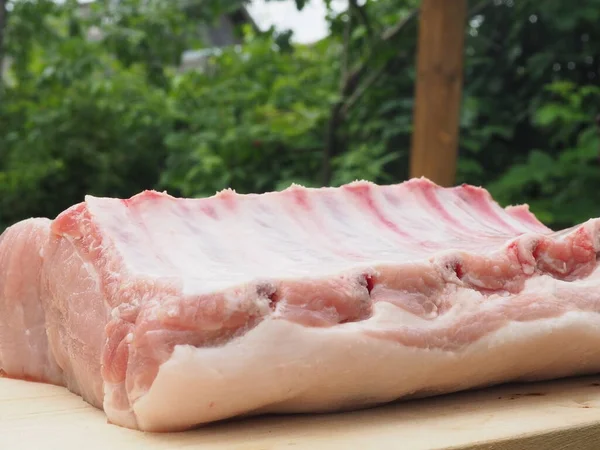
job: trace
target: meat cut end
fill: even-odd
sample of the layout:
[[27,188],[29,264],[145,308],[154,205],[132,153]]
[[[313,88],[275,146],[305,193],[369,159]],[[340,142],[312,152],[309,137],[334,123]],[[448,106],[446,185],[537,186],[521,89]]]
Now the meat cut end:
[[47,219],[30,219],[7,229],[0,237],[0,374],[16,378],[47,382],[55,384],[63,384],[62,374],[50,350],[46,333],[46,322],[40,294],[40,280],[43,257],[43,247],[49,235],[51,221]]
[[598,218],[558,233],[547,228],[523,205],[501,208],[484,189],[466,185],[444,189],[425,179],[416,179],[388,187],[360,181],[337,188],[308,189],[296,185],[282,192],[243,195],[227,190],[205,199],[182,199],[149,190],[126,200],[90,197],[60,214],[55,220],[31,219],[10,227],[0,238],[0,370],[7,376],[62,384],[105,412],[110,423],[150,431],[175,431],[235,416],[273,412],[318,412],[354,409],[408,397],[425,396],[509,381],[547,379],[600,370],[600,275],[596,260],[600,245]]

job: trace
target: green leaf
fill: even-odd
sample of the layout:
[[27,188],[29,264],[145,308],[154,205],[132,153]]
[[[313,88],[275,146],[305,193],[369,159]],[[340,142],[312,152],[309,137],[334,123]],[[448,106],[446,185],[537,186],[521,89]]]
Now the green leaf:
[[535,120],[538,125],[543,126],[548,126],[559,120],[564,118],[566,114],[565,108],[561,105],[556,103],[550,103],[545,105],[538,110],[535,115]]

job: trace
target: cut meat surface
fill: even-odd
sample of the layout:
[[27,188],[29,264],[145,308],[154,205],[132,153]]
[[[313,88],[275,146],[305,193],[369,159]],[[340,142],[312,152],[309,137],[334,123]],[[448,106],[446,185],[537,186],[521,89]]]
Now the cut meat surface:
[[547,228],[523,205],[502,209],[484,189],[466,185],[444,189],[423,178],[383,187],[360,181],[337,188],[308,189],[296,185],[282,192],[240,195],[228,190],[206,199],[180,199],[148,190],[127,200],[91,197],[61,213],[55,220],[31,219],[10,227],[0,238],[0,369],[4,375],[63,385],[105,411],[110,423],[148,431],[176,431],[235,416],[273,412],[319,412],[355,409],[409,397],[420,397],[510,381],[546,379],[600,371],[600,271],[596,262],[600,246],[598,218],[559,233]]
[[50,219],[32,219],[13,226],[0,236],[0,373],[13,377],[57,384],[63,384],[62,374],[51,353],[47,339],[45,315],[41,304],[40,287],[40,277],[43,258],[42,249],[49,235]]

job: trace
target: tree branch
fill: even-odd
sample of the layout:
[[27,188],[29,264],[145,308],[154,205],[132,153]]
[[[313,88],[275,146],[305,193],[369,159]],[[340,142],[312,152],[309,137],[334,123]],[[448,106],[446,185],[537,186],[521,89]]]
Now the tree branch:
[[0,88],[3,83],[4,70],[5,52],[4,47],[5,35],[7,19],[7,11],[6,6],[7,0],[0,0]]
[[342,107],[340,113],[344,119],[349,111],[375,82],[387,71],[392,64],[394,60],[391,58],[383,65],[376,70],[372,72],[358,88],[347,98]]
[[364,75],[373,59],[380,49],[397,36],[403,28],[413,20],[417,15],[418,10],[415,9],[393,27],[393,31],[387,30],[381,35],[378,41],[374,44],[368,57],[350,72],[345,78],[339,94],[339,99],[332,107],[329,120],[325,132],[325,145],[323,151],[322,174],[322,185],[329,185],[331,181],[332,170],[331,163],[332,158],[337,154],[337,130],[343,119],[341,112],[348,97],[352,95],[356,90],[360,81]]
[[367,34],[371,39],[373,35],[373,30],[368,16],[366,12],[365,8],[358,5],[357,0],[349,0],[349,10],[353,10],[358,16],[360,20],[365,27]]
[[474,6],[468,11],[468,18],[472,18],[481,12],[491,4],[493,3],[493,0],[481,0]]
[[[598,114],[595,118],[596,125],[599,138],[600,138],[600,114]],[[599,145],[599,150],[598,159],[600,162],[600,142]]]
[[351,25],[352,19],[350,14],[347,15],[347,20],[344,27],[343,44],[342,58],[341,65],[341,77],[340,84],[342,84],[348,75],[348,71],[350,55],[350,43]]

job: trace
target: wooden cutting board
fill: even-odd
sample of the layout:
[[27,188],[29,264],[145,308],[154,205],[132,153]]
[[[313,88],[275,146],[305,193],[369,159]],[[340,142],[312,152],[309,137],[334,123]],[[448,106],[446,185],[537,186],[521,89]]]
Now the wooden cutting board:
[[0,449],[50,450],[135,449],[154,450],[187,448],[228,450],[299,449],[322,449],[327,450],[366,449],[488,449],[493,450],[600,449],[600,376],[596,376],[533,384],[514,385],[423,400],[404,402],[352,413],[258,418],[224,423],[185,433],[151,434],[128,430],[107,424],[103,413],[89,406],[79,398],[63,388],[0,378]]

